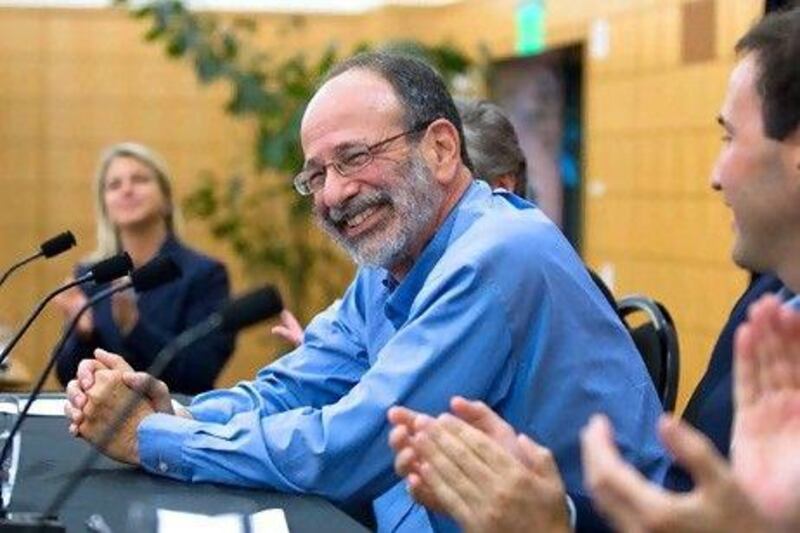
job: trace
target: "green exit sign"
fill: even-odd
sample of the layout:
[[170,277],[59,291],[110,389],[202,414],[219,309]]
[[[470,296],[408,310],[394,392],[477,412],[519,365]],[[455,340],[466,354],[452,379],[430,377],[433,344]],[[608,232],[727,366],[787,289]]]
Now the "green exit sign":
[[543,50],[545,45],[544,36],[544,23],[545,11],[542,0],[527,0],[520,2],[515,14],[516,34],[516,51],[518,55],[530,55],[535,54]]

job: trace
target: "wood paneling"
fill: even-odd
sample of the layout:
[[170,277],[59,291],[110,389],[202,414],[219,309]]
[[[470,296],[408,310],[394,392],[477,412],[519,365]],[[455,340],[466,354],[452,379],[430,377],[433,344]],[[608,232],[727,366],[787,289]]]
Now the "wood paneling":
[[[730,263],[730,215],[709,187],[707,177],[720,143],[715,118],[734,59],[732,48],[737,38],[762,11],[760,0],[715,0],[713,57],[693,65],[681,64],[683,0],[545,0],[547,46],[590,41],[590,29],[597,20],[606,20],[610,36],[608,57],[585,59],[585,181],[585,255],[591,266],[614,265],[617,294],[644,293],[664,301],[677,321],[684,353],[680,403],[684,402],[705,367],[711,345],[745,279]],[[224,174],[232,168],[247,172],[250,146],[250,125],[231,120],[221,109],[227,95],[223,86],[199,87],[186,63],[165,58],[160,47],[141,41],[146,25],[112,10],[36,10],[0,8],[0,196],[16,200],[7,203],[0,218],[0,264],[6,264],[38,240],[67,226],[76,230],[83,245],[71,257],[33,267],[0,290],[0,320],[18,321],[37,295],[66,275],[70,262],[90,250],[93,240],[89,190],[96,157],[102,146],[124,139],[137,139],[158,149],[170,163],[181,194],[191,189],[199,172],[205,169]],[[514,55],[514,0],[468,0],[458,4],[432,9],[390,8],[360,16],[256,16],[261,26],[254,41],[286,55],[302,52],[312,57],[333,40],[346,50],[361,41],[408,37],[433,43],[447,40],[473,53],[485,44],[496,58]],[[265,344],[263,330],[245,336],[219,384],[249,377],[277,351],[275,344]],[[17,355],[39,367],[58,330],[60,319],[52,312],[31,333]],[[230,262],[237,289],[244,286],[242,271],[222,245],[211,240],[202,224],[191,223],[187,231],[192,243]]]
[[[616,294],[644,293],[663,301],[678,323],[682,349],[682,373],[678,404],[682,407],[705,369],[713,343],[736,297],[744,287],[745,276],[729,260],[731,243],[730,214],[710,187],[708,177],[719,147],[719,132],[714,120],[724,94],[728,73],[734,61],[733,43],[761,13],[762,2],[746,0],[702,2],[701,15],[713,14],[712,48],[704,48],[702,62],[683,64],[680,53],[686,28],[681,17],[682,9],[697,10],[698,6],[679,0],[608,2],[575,1],[564,3],[553,0],[546,5],[572,11],[563,24],[573,28],[581,19],[586,30],[583,37],[589,40],[592,21],[602,17],[610,27],[610,51],[606,58],[587,57],[586,106],[586,182],[600,184],[601,194],[586,194],[585,240],[587,261],[594,266],[612,264],[616,275]],[[561,21],[554,16],[548,21],[556,29]]]

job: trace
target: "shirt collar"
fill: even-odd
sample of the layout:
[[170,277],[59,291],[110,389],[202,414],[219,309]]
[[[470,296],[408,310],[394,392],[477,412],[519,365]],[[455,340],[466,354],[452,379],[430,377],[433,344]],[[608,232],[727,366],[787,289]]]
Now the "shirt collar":
[[463,204],[467,204],[480,188],[473,182],[467,189],[426,246],[402,282],[398,282],[388,271],[382,283],[391,294],[387,300],[385,307],[385,314],[397,329],[407,320],[411,305],[433,269],[445,252],[453,236],[453,231],[458,214]]
[[800,295],[796,295],[786,287],[784,285],[777,294],[785,306],[789,307],[796,311],[800,311]]

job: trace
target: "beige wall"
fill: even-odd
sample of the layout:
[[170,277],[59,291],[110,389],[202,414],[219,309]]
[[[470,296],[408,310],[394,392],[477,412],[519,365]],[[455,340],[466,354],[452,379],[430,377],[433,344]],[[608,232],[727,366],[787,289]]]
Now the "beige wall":
[[[712,343],[745,279],[729,264],[730,216],[706,183],[720,137],[714,121],[733,60],[732,44],[761,11],[761,0],[716,0],[712,59],[687,65],[681,55],[683,0],[549,0],[545,36],[550,46],[587,41],[594,20],[606,19],[610,32],[609,55],[602,59],[585,58],[585,179],[585,255],[591,266],[614,265],[617,294],[640,292],[659,298],[670,308],[678,323],[684,355],[680,402],[684,401],[704,369]],[[123,139],[136,139],[158,148],[173,167],[179,195],[190,190],[199,171],[207,169],[223,174],[232,168],[247,172],[250,146],[248,125],[235,123],[221,109],[226,96],[224,86],[199,87],[186,63],[165,58],[160,46],[141,42],[145,24],[113,11],[4,9],[0,9],[0,192],[5,201],[0,221],[0,265],[5,265],[39,239],[69,226],[83,243],[73,260],[89,250],[93,241],[89,186],[97,152],[105,145]],[[458,5],[432,9],[391,8],[357,17],[337,16],[298,17],[257,15],[261,27],[257,39],[266,47],[278,43],[285,54],[301,49],[312,56],[333,40],[346,49],[360,41],[410,37],[436,43],[447,40],[473,53],[483,42],[497,58],[514,55],[514,0],[468,0]],[[39,294],[69,273],[69,258],[31,267],[0,290],[0,320],[17,323]],[[264,332],[247,335],[221,380],[222,385],[253,374],[276,350],[255,342]],[[19,348],[17,358],[39,369],[61,323],[51,310]],[[189,224],[189,241],[212,254],[231,260],[224,247],[211,240],[200,222]],[[237,289],[245,286],[238,265],[231,261]]]
[[683,406],[706,367],[709,353],[731,306],[744,287],[745,276],[733,267],[730,258],[732,216],[716,193],[710,192],[708,176],[720,144],[720,131],[715,121],[734,59],[733,48],[735,41],[763,11],[763,2],[746,0],[718,0],[712,3],[714,11],[710,60],[688,64],[681,51],[681,39],[702,39],[706,35],[683,35],[682,0],[592,2],[577,0],[562,2],[555,0],[548,3],[551,8],[550,42],[558,43],[587,38],[593,20],[605,19],[609,27],[609,55],[599,60],[587,56],[585,92],[586,113],[585,257],[592,266],[613,265],[616,275],[616,294],[642,293],[656,297],[670,309],[678,325],[683,356],[679,406]]
[[[0,264],[6,265],[43,238],[67,228],[77,234],[80,249],[21,272],[0,289],[0,321],[18,324],[39,296],[70,274],[73,263],[94,247],[91,181],[97,156],[102,147],[121,140],[136,139],[157,148],[165,156],[177,180],[176,191],[179,198],[192,188],[194,179],[202,169],[222,170],[247,161],[248,127],[232,122],[222,110],[223,88],[199,88],[186,64],[165,59],[161,49],[141,42],[142,25],[112,11],[95,11],[0,9],[0,169],[0,197],[4,199],[0,225]],[[61,320],[51,308],[19,346],[14,358],[38,372],[58,335]],[[188,227],[188,240],[215,255],[224,256],[222,247],[212,242],[200,224],[194,223]]]

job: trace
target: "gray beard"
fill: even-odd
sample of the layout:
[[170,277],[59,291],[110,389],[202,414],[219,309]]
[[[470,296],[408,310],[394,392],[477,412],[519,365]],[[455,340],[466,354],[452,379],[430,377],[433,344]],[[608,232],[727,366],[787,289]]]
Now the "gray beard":
[[[352,257],[355,262],[361,266],[390,269],[408,259],[412,247],[432,223],[444,199],[444,193],[419,155],[415,153],[398,170],[395,182],[385,189],[361,194],[339,207],[329,209],[327,214],[316,213],[316,220],[319,226]],[[347,238],[339,230],[336,223],[374,205],[379,205],[392,211],[387,220],[354,239]]]

